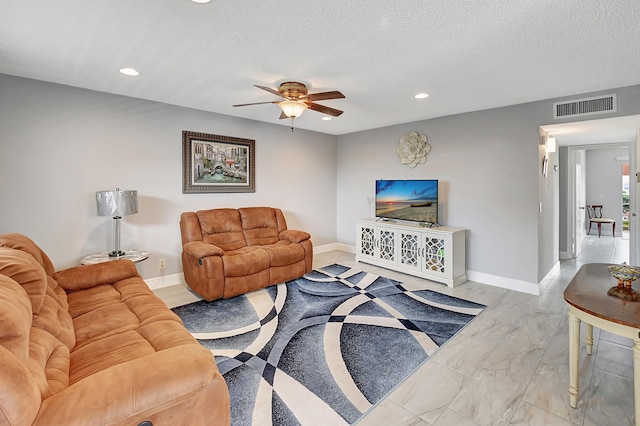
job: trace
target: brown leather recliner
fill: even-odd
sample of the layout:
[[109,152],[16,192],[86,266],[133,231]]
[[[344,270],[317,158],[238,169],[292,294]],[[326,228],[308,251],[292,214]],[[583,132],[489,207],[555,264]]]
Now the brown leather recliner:
[[267,207],[249,207],[236,209],[224,208],[182,213],[180,223],[183,248],[182,257],[184,277],[189,287],[208,301],[223,298],[229,298],[255,290],[301,277],[312,270],[313,249],[309,233],[297,230],[288,230],[284,216],[280,209]]
[[156,426],[185,424],[194,425],[228,425],[230,416],[229,392],[212,354],[192,337],[180,320],[147,286],[130,260],[121,260],[55,271],[51,260],[31,239],[19,234],[0,235],[0,425],[123,425],[152,424]]

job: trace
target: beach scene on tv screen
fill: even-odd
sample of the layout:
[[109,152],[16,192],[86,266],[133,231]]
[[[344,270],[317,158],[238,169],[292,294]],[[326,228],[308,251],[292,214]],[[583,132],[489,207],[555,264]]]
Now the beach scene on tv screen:
[[376,216],[386,218],[411,221],[434,223],[438,222],[437,212],[438,212],[438,180],[380,180],[376,182]]

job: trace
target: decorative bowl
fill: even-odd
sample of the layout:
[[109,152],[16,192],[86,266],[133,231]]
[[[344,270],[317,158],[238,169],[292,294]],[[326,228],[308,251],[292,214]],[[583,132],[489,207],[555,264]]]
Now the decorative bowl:
[[610,296],[616,297],[628,301],[636,302],[640,301],[640,293],[632,288],[631,283],[639,278],[640,278],[640,268],[631,266],[624,262],[619,265],[612,265],[608,267],[610,273],[618,282],[617,286],[610,288],[607,293]]
[[622,284],[629,286],[632,282],[640,278],[640,268],[628,265],[624,262],[619,265],[610,265],[608,268],[611,275],[617,280],[619,285]]

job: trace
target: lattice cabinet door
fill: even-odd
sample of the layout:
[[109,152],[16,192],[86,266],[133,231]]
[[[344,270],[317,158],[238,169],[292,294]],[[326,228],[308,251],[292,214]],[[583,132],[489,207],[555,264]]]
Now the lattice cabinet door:
[[399,238],[399,251],[398,262],[400,267],[420,271],[421,269],[421,233],[417,232],[402,230],[398,232]]
[[376,257],[376,226],[363,225],[359,224],[357,232],[357,251],[360,256],[374,260]]
[[397,230],[393,228],[388,228],[380,227],[378,230],[378,249],[377,256],[379,261],[383,263],[396,264],[397,252]]
[[448,271],[447,252],[449,248],[446,237],[431,234],[423,234],[423,251],[424,255],[422,261],[422,271],[445,276],[451,271]]

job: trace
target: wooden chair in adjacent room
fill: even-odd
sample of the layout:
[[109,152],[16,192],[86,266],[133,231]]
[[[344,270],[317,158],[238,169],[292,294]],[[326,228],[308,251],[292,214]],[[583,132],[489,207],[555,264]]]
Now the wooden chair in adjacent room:
[[598,236],[601,237],[601,227],[603,223],[612,225],[612,234],[615,239],[615,235],[616,221],[613,219],[603,217],[603,205],[587,205],[587,211],[589,218],[589,228],[587,234],[589,234],[591,230],[592,225],[596,223],[598,231]]

